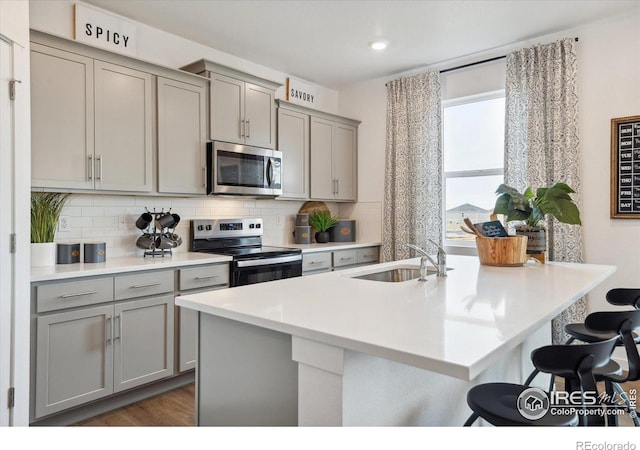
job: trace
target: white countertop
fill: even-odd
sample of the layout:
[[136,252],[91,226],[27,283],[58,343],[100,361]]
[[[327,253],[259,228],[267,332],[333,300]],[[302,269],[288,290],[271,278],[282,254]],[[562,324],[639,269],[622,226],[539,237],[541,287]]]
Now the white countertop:
[[615,266],[562,263],[528,263],[522,267],[493,267],[480,265],[477,257],[448,255],[448,265],[452,268],[445,279],[431,275],[426,283],[414,280],[392,283],[356,279],[350,277],[408,264],[418,266],[419,258],[221,290],[177,297],[176,305],[258,326],[397,361],[466,380],[472,379],[574,302],[615,272]]
[[113,274],[117,273],[169,268],[184,266],[229,262],[233,259],[229,256],[190,252],[175,252],[174,254],[161,257],[137,256],[117,257],[107,258],[104,263],[90,263],[58,264],[51,266],[31,267],[31,282],[51,281],[81,277]]
[[343,250],[376,246],[380,246],[381,242],[330,242],[329,243],[297,244],[286,244],[283,246],[290,248],[297,248],[302,250],[302,253],[310,253],[326,251]]

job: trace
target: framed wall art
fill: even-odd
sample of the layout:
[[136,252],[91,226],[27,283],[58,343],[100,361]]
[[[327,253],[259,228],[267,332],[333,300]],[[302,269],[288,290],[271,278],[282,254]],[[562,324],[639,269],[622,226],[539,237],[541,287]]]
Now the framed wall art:
[[640,219],[640,116],[630,116],[611,119],[611,218],[624,219],[628,218],[635,219]]

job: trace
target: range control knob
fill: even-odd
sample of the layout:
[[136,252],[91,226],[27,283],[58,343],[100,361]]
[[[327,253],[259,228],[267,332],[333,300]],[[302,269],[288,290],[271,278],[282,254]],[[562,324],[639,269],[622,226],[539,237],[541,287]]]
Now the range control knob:
[[212,226],[210,225],[206,225],[206,230],[210,231],[211,229],[212,231]]
[[197,228],[198,231],[200,231],[204,230],[204,226],[202,225],[198,225]]

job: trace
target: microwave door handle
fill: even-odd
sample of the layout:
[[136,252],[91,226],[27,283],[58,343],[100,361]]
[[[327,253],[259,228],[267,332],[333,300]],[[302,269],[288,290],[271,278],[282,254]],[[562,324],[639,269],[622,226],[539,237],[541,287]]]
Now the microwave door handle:
[[273,183],[273,158],[268,158],[267,163],[267,168],[266,172],[267,182],[269,187],[272,187]]

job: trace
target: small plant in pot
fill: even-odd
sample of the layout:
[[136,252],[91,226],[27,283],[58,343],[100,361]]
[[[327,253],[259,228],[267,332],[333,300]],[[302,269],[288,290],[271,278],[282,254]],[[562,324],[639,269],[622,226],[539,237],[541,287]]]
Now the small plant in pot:
[[516,227],[516,234],[528,236],[527,253],[544,253],[546,249],[546,237],[544,222],[547,215],[551,215],[563,223],[581,225],[580,213],[577,206],[569,195],[576,192],[565,183],[557,183],[547,188],[539,188],[534,192],[529,186],[522,194],[516,189],[502,183],[495,192],[498,196],[494,209],[494,214],[503,214],[507,222],[516,221],[521,221],[525,223]]
[[312,212],[309,217],[309,225],[316,230],[315,238],[317,243],[327,243],[329,240],[329,234],[328,229],[335,225],[338,221],[338,219],[332,215],[330,211],[320,211],[322,210]]
[[31,212],[30,231],[32,265],[51,265],[55,264],[55,247],[54,238],[61,212],[71,194],[67,193],[45,192],[31,192]]

